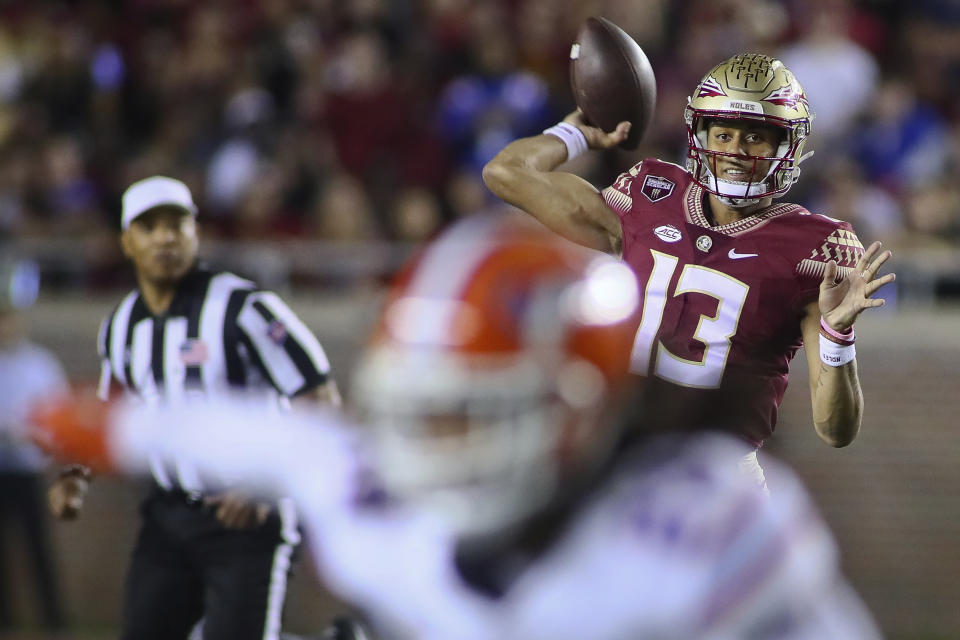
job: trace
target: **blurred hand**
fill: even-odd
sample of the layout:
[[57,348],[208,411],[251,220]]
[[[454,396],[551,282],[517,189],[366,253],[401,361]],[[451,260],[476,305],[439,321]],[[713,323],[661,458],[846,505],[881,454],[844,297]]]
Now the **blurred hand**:
[[270,510],[270,504],[262,502],[255,501],[242,492],[231,490],[223,493],[204,497],[204,504],[215,509],[216,518],[225,528],[238,530],[252,528],[262,525],[266,520]]
[[582,111],[578,109],[565,117],[563,121],[573,125],[580,129],[583,133],[590,149],[608,149],[617,146],[627,138],[631,127],[631,123],[627,121],[620,122],[612,132],[605,132],[601,129],[587,124],[584,118]]
[[855,269],[839,282],[835,281],[838,271],[837,263],[832,260],[828,262],[820,288],[818,304],[821,315],[830,327],[839,332],[844,332],[852,326],[857,318],[865,309],[882,306],[886,303],[884,299],[871,297],[879,288],[895,279],[895,274],[891,273],[874,280],[881,266],[891,257],[891,251],[886,251],[876,257],[881,247],[881,242],[874,242],[867,249],[857,263]]
[[66,475],[56,479],[48,490],[48,505],[53,516],[62,520],[72,520],[78,517],[82,508],[89,486],[88,480],[80,476]]

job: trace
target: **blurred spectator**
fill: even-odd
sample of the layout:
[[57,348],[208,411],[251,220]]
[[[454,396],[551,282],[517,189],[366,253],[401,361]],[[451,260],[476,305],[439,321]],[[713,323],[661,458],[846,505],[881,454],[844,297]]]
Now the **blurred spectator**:
[[878,66],[871,54],[849,36],[849,27],[853,9],[847,0],[817,0],[798,4],[798,11],[803,13],[797,24],[800,31],[800,40],[782,49],[778,56],[794,73],[807,92],[807,96],[816,116],[811,141],[821,156],[828,155],[842,145],[853,122],[868,105],[874,94],[878,78]]
[[[35,264],[0,257],[0,534],[3,538],[0,557],[0,634],[15,628],[11,607],[14,597],[6,586],[11,574],[7,569],[11,551],[22,548],[30,571],[43,626],[49,631],[61,630],[65,625],[59,586],[50,544],[43,472],[46,466],[46,457],[27,438],[28,416],[33,404],[65,392],[68,388],[62,366],[52,353],[27,339],[27,323],[21,312],[33,303],[37,293],[39,275]],[[7,536],[15,530],[20,537],[20,545],[11,544]]]
[[896,61],[896,71],[907,74],[920,99],[934,106],[944,114],[956,116],[960,105],[960,4],[953,0],[923,0],[910,5],[899,24],[903,35],[904,49],[902,59]]
[[[249,1],[30,3],[5,2],[0,9],[0,235],[39,242],[83,233],[88,240],[68,253],[50,244],[41,265],[61,272],[55,283],[111,285],[120,256],[99,251],[101,233],[114,227],[121,188],[145,174],[182,175],[209,215],[207,234],[282,238],[312,226],[313,205],[329,177],[343,171],[357,178],[364,198],[376,212],[392,212],[397,195],[426,188],[450,217],[487,207],[490,197],[469,176],[510,139],[541,131],[573,106],[568,79],[568,53],[575,33],[586,15],[605,15],[634,36],[649,55],[657,75],[659,106],[639,151],[611,154],[571,168],[599,184],[644,157],[657,156],[683,161],[686,136],[681,115],[690,87],[709,64],[743,49],[779,54],[806,86],[817,117],[801,202],[832,188],[824,171],[834,157],[868,149],[865,180],[891,190],[910,189],[917,180],[944,180],[936,167],[946,156],[959,156],[960,140],[941,136],[936,124],[960,115],[960,14],[949,0],[855,2],[850,0],[693,0],[689,2],[596,0],[424,0],[336,2]],[[876,103],[872,99],[878,77],[892,78]],[[870,133],[857,136],[864,117]],[[382,219],[383,230],[395,233],[388,219]]]
[[454,218],[460,218],[484,209],[493,199],[478,173],[469,169],[461,169],[453,174],[448,183],[445,195]]
[[365,30],[346,37],[330,64],[326,80],[329,93],[326,105],[326,124],[333,134],[340,162],[346,170],[366,180],[383,184],[387,190],[405,180],[432,181],[438,159],[427,153],[432,147],[427,125],[429,121],[415,111],[411,97],[405,93],[395,73],[392,54],[384,37],[375,31]]
[[224,118],[228,136],[213,154],[207,168],[206,199],[215,215],[222,215],[235,207],[249,185],[257,177],[260,167],[265,135],[274,111],[273,99],[267,91],[257,85],[242,87],[229,98],[225,108]]
[[943,120],[933,108],[917,100],[914,89],[902,79],[892,78],[883,83],[871,109],[866,112],[866,122],[859,128],[854,142],[856,155],[870,179],[893,191],[935,181],[944,169],[950,150],[949,132]]
[[453,149],[459,164],[476,172],[512,139],[538,133],[552,122],[556,115],[551,106],[546,84],[539,76],[517,68],[517,45],[513,35],[503,25],[508,24],[503,3],[489,2],[476,5],[471,13],[470,36],[471,71],[452,80],[444,89],[439,101],[439,125],[444,138]]
[[439,230],[443,222],[442,213],[438,201],[434,195],[424,188],[410,188],[397,194],[390,221],[395,239],[410,243],[421,243],[430,238],[435,232]]
[[905,193],[905,210],[908,234],[900,243],[905,246],[924,248],[942,248],[956,245],[960,237],[960,185],[954,181],[940,180],[935,182],[916,186]]
[[360,180],[346,173],[340,173],[327,180],[323,187],[315,205],[310,224],[311,235],[316,238],[336,242],[352,242],[379,239],[381,235],[380,224],[373,206]]
[[825,189],[815,201],[811,210],[850,222],[858,232],[859,236],[865,244],[880,238],[886,243],[895,243],[897,238],[904,232],[903,214],[896,199],[887,192],[866,180],[857,164],[848,158],[841,158],[830,165],[826,175]]
[[105,222],[99,214],[99,202],[96,187],[86,174],[85,164],[80,145],[74,138],[63,136],[51,139],[43,155],[43,169],[40,175],[46,178],[42,184],[43,192],[43,207],[48,217],[45,225],[37,231],[54,235],[67,234],[88,233],[100,227],[106,227]]

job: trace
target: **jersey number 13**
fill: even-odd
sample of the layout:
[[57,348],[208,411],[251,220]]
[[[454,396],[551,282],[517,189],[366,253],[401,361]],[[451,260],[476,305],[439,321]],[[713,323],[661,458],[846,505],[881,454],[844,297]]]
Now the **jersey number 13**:
[[651,250],[654,262],[644,293],[642,318],[635,339],[631,356],[631,371],[643,375],[651,373],[651,358],[654,363],[652,370],[653,375],[680,385],[699,388],[719,388],[731,347],[731,339],[736,334],[740,317],[749,289],[747,284],[721,272],[700,265],[686,264],[681,272],[673,298],[691,292],[704,294],[718,300],[717,313],[713,316],[702,315],[692,337],[705,345],[700,361],[684,359],[672,353],[657,339],[668,299],[667,291],[679,262],[677,257]]

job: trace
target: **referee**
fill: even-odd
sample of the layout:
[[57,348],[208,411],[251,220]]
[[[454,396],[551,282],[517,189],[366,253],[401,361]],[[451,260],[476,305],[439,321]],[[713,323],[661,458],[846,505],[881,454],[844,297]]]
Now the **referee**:
[[[148,404],[199,402],[204,398],[241,391],[282,407],[295,398],[335,404],[341,401],[324,352],[316,338],[276,294],[258,289],[254,283],[227,272],[213,272],[197,265],[196,207],[185,183],[156,175],[132,184],[122,196],[121,246],[135,268],[138,288],[128,294],[102,323],[97,346],[102,364],[99,394],[106,401],[113,386],[120,386],[126,395]],[[300,540],[294,510],[287,500],[269,506],[200,474],[188,465],[153,463],[154,486],[141,506],[142,524],[127,577],[122,615],[122,640],[182,640],[202,617],[205,640],[253,640],[279,637],[286,582],[295,548]],[[77,517],[87,486],[86,470],[79,467],[66,469],[50,488],[49,499],[53,514],[62,518]]]

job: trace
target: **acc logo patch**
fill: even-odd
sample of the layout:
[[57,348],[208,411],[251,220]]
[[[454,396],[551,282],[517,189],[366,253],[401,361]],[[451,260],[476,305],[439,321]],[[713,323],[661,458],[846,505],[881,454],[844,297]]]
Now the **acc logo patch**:
[[665,198],[671,195],[676,184],[671,180],[657,176],[647,175],[644,180],[641,191],[651,202],[656,202]]
[[287,330],[284,324],[278,320],[272,320],[267,329],[267,335],[270,339],[272,341],[278,345],[283,345],[287,335]]
[[681,240],[682,236],[681,231],[672,225],[663,225],[654,229],[654,234],[662,240],[671,243]]

